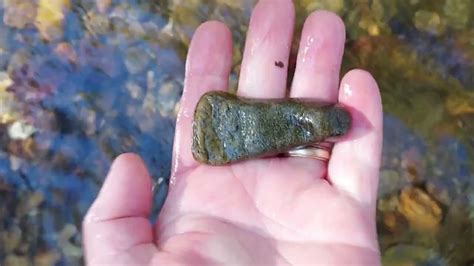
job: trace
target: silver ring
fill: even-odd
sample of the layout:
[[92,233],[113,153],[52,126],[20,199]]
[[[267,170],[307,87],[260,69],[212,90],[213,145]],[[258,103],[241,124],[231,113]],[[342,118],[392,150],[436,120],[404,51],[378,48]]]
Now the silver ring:
[[316,159],[324,162],[328,162],[330,158],[333,143],[327,142],[320,142],[322,143],[317,143],[309,145],[296,148],[285,153],[284,155],[288,157],[298,157]]

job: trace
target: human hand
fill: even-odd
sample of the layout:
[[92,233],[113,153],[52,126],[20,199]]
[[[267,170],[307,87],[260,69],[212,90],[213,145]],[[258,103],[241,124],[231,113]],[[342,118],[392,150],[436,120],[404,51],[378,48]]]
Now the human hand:
[[[346,74],[339,86],[339,74],[345,39],[345,28],[340,18],[330,12],[318,11],[308,17],[304,26],[290,97],[302,97],[341,103],[349,109],[353,118],[352,127],[348,135],[336,143],[328,163],[306,158],[274,158],[253,160],[222,167],[212,167],[195,162],[191,152],[193,111],[198,100],[206,91],[227,89],[232,57],[232,41],[229,29],[220,22],[207,22],[200,26],[193,38],[187,60],[185,86],[176,128],[172,174],[169,193],[156,225],[151,224],[149,217],[152,205],[152,181],[143,163],[136,155],[126,154],[116,159],[99,195],[84,220],[84,236],[86,259],[89,264],[107,264],[206,265],[215,264],[278,265],[283,264],[380,265],[375,220],[375,211],[382,140],[382,111],[380,95],[376,83],[369,73],[359,70],[353,70]],[[293,33],[294,11],[292,0],[261,0],[252,14],[241,71],[238,95],[256,98],[285,98],[288,60]],[[285,64],[283,68],[275,65],[279,60]]]

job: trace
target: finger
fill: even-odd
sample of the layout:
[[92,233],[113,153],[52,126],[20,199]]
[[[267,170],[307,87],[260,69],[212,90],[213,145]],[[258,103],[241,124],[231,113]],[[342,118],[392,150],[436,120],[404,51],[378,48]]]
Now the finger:
[[179,110],[176,126],[173,160],[173,169],[172,178],[178,170],[191,167],[197,164],[192,155],[191,149],[192,141],[192,122],[195,107],[199,99],[204,93],[214,90],[227,90],[232,61],[232,37],[230,31],[224,24],[215,21],[211,21],[203,24],[197,29],[194,35],[189,49],[186,67],[186,75],[180,111]]
[[375,207],[378,184],[378,179],[382,147],[383,124],[381,99],[379,90],[376,82],[368,72],[360,70],[353,70],[346,74],[341,83],[341,88],[339,94],[339,102],[350,110],[352,118],[352,126],[350,131],[344,139],[336,143],[329,163],[328,176],[331,183],[337,188],[364,204]]
[[[333,103],[337,102],[339,74],[344,49],[345,35],[345,27],[343,22],[336,14],[326,11],[314,11],[306,20],[303,29],[298,53],[296,69],[290,94],[291,97],[304,98],[309,98]],[[307,163],[316,167],[315,178],[323,178],[326,174],[326,163],[312,159],[305,159]]]
[[238,94],[242,96],[257,98],[273,98],[284,97],[286,90],[286,85],[288,62],[294,25],[294,8],[291,0],[261,0],[254,9],[251,18],[248,32],[246,42],[239,83]]
[[148,218],[150,214],[152,205],[152,181],[144,164],[138,156],[133,154],[125,154],[118,157],[114,162],[98,196],[85,217],[83,225],[85,249],[87,261],[91,264],[105,263],[114,261],[117,257],[125,254],[136,247],[140,247],[140,259],[148,259],[152,254],[154,250],[152,226]]
[[311,98],[333,103],[337,102],[338,94],[339,75],[342,58],[344,50],[345,36],[345,27],[343,22],[336,14],[326,11],[315,11],[306,20],[303,28],[298,55],[294,78],[291,91],[291,97],[298,97]]

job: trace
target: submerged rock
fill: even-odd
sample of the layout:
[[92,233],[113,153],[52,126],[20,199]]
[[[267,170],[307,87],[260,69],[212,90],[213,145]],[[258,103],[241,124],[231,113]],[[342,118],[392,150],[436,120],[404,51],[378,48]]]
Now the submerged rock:
[[21,29],[25,28],[28,24],[32,24],[34,21],[36,16],[37,6],[36,1],[32,0],[4,0],[5,10],[3,16],[3,21],[5,25],[16,28]]
[[43,39],[50,41],[59,40],[63,35],[63,22],[65,19],[66,13],[69,9],[71,4],[69,0],[38,0],[38,8],[36,17],[35,24],[39,31]]
[[443,214],[441,208],[436,201],[433,200],[430,195],[418,188],[410,187],[405,187],[402,191],[399,199],[400,203],[398,207],[400,213],[404,215],[409,222],[411,227],[415,230],[424,232],[429,231],[436,231],[442,219]]
[[349,112],[339,106],[323,104],[300,99],[259,100],[238,97],[232,94],[223,92],[211,92],[204,95],[200,100],[196,108],[193,127],[193,145],[192,149],[195,159],[203,163],[214,165],[220,165],[259,157],[275,155],[297,147],[320,142],[329,137],[342,136],[350,129],[351,119]]
[[441,20],[441,18],[438,13],[425,10],[418,10],[415,14],[414,18],[414,22],[415,26],[418,30],[423,31],[429,32],[436,35],[440,35],[444,30],[445,26]]
[[28,138],[36,132],[36,129],[31,125],[23,121],[15,121],[8,129],[8,135],[11,139],[16,140],[24,140]]
[[439,255],[435,250],[422,246],[407,244],[398,244],[391,247],[384,252],[382,259],[382,265],[387,265],[391,266],[398,265],[448,265],[444,258]]

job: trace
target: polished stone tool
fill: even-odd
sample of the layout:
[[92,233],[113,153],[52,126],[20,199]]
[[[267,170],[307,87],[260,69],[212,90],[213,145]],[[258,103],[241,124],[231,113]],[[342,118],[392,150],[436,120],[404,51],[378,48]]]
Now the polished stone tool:
[[295,148],[320,142],[330,137],[342,136],[349,130],[351,123],[351,116],[342,106],[317,103],[304,99],[287,98],[283,99],[252,99],[240,97],[230,93],[213,91],[202,96],[197,105],[194,116],[193,129],[193,140],[192,151],[195,159],[203,163],[213,165],[222,165],[249,159],[271,156],[283,153]]

